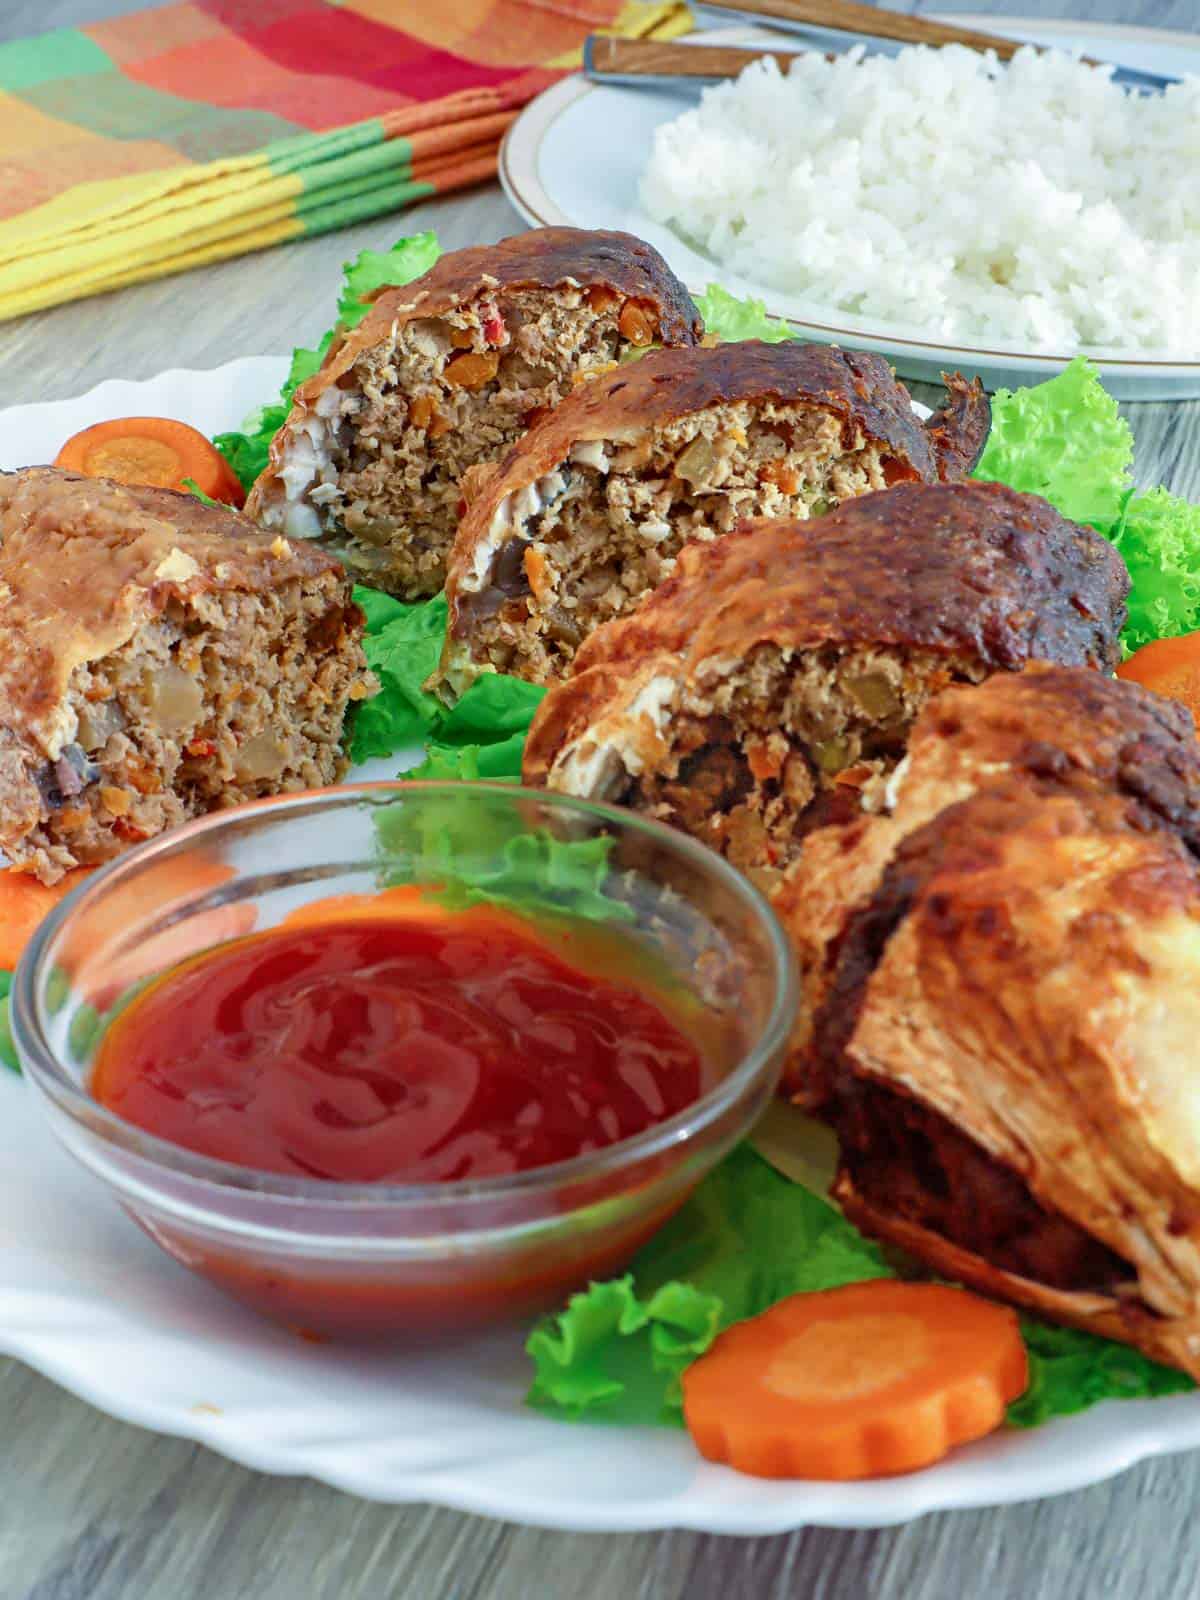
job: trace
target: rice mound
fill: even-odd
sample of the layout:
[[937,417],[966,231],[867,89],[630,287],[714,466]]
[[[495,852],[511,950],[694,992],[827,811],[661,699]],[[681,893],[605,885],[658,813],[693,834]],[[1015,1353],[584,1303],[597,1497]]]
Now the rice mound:
[[1157,351],[1182,360],[1200,352],[1200,76],[1153,96],[1128,95],[1110,81],[1110,68],[1092,68],[1061,52],[1019,50],[1008,67],[963,46],[906,48],[894,57],[864,57],[860,47],[830,63],[817,53],[801,55],[785,75],[771,58],[751,64],[737,80],[705,90],[700,105],[659,128],[640,189],[646,212],[736,273],[825,307],[908,326],[950,342],[981,337],[1047,351],[1097,350]]

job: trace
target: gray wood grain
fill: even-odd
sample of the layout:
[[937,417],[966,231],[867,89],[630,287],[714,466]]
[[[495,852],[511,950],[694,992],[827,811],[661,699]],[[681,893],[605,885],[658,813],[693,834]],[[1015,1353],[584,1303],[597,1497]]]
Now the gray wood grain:
[[[251,1473],[200,1447],[115,1423],[12,1360],[0,1362],[0,1424],[5,1466],[0,1505],[0,1600],[512,1600],[741,1600],[742,1596],[835,1600],[1088,1600],[1102,1596],[1187,1600],[1197,1594],[1191,1512],[1200,1494],[1200,1454],[1151,1462],[1086,1492],[1023,1507],[934,1516],[892,1531],[849,1533],[810,1529],[787,1536],[741,1541],[682,1533],[613,1537],[549,1534],[428,1508],[374,1506],[312,1483]],[[520,224],[496,188],[488,187],[407,214],[0,326],[4,404],[67,397],[111,375],[145,378],[169,365],[212,367],[236,355],[286,352],[323,331],[340,262],[417,227],[435,226],[448,246],[495,238]],[[1200,499],[1200,405],[1127,407],[1138,441],[1138,478]],[[0,0],[0,40],[138,8],[135,0]],[[1074,15],[1185,28],[1200,21],[1193,0],[1059,0]],[[1031,0],[969,0],[973,9],[1022,14],[1044,9]]]

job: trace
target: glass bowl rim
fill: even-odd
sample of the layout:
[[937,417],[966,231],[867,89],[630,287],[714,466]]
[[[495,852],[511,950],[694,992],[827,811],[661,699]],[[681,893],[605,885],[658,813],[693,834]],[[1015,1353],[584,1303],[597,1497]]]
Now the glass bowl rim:
[[[684,832],[624,808],[549,791],[493,782],[407,780],[402,777],[325,786],[253,801],[202,816],[141,843],[104,864],[58,903],[37,927],[17,966],[10,996],[12,1033],[22,1062],[36,1088],[86,1132],[166,1173],[256,1199],[358,1209],[407,1207],[440,1208],[501,1202],[597,1180],[678,1146],[682,1152],[756,1087],[791,1035],[798,1009],[799,989],[794,950],[763,892],[721,856]],[[355,1183],[270,1173],[192,1152],[128,1123],[97,1101],[77,1082],[50,1047],[37,1020],[36,984],[49,944],[80,908],[99,899],[146,861],[221,830],[260,810],[286,813],[415,793],[452,795],[479,792],[542,804],[567,813],[597,818],[654,839],[721,883],[752,915],[766,935],[772,966],[772,1004],[758,1037],[730,1071],[704,1095],[672,1117],[599,1150],[511,1174],[431,1183]]]

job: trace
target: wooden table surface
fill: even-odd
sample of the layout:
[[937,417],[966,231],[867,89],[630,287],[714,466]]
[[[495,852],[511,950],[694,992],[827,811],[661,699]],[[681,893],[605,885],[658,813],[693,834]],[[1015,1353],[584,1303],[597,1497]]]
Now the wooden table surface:
[[[709,1600],[792,1595],[805,1600],[969,1600],[1057,1600],[1110,1595],[1182,1600],[1200,1593],[1190,1529],[1200,1490],[1200,1454],[1149,1462],[1088,1491],[1024,1507],[932,1516],[896,1530],[851,1533],[811,1529],[784,1536],[742,1541],[677,1532],[619,1537],[543,1533],[437,1509],[372,1505],[307,1481],[257,1475],[189,1442],[155,1436],[110,1420],[15,1361],[0,1362],[0,1600],[474,1600]],[[497,188],[489,187],[392,218],[0,326],[3,404],[71,397],[110,375],[146,378],[168,366],[212,367],[238,355],[280,353],[313,340],[326,327],[341,262],[361,248],[389,243],[400,233],[435,226],[447,247],[492,240],[521,226]],[[1200,404],[1130,406],[1139,478],[1200,499]],[[140,8],[125,0],[2,0],[0,40]],[[1054,0],[1055,13],[1186,29],[1200,22],[1195,0]],[[965,0],[961,9],[1026,14],[1047,10],[1035,0]]]

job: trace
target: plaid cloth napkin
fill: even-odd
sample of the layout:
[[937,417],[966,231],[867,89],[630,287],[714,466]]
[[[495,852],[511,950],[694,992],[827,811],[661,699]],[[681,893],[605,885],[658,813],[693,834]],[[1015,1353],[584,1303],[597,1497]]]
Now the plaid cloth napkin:
[[363,220],[494,176],[499,140],[521,105],[578,63],[579,45],[592,30],[666,39],[686,31],[691,22],[683,0],[189,0],[111,20],[0,45],[0,319]]

